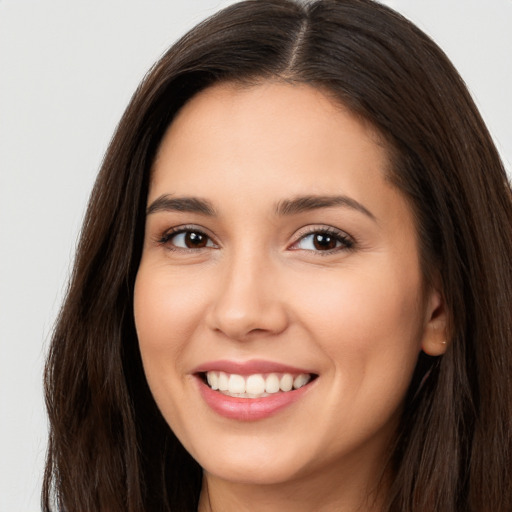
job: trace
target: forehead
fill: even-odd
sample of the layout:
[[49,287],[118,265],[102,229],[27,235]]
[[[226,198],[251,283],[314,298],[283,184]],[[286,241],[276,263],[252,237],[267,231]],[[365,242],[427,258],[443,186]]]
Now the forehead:
[[359,179],[374,179],[373,171],[378,172],[383,180],[388,166],[387,150],[375,130],[321,90],[304,84],[292,84],[277,82],[266,82],[253,86],[242,86],[230,83],[215,85],[194,96],[179,112],[163,138],[153,167],[152,182],[153,187],[164,181],[172,180],[176,184],[184,179],[192,182],[196,176],[202,183],[211,184],[228,172],[233,185],[240,181],[254,180],[254,187],[259,178],[270,172],[273,176],[288,179],[290,188],[296,180],[324,181],[326,186],[339,186],[337,173],[327,173],[327,169],[359,168]]

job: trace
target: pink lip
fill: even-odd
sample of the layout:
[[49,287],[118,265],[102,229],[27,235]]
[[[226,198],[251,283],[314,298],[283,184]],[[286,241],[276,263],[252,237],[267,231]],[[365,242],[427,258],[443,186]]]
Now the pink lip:
[[197,377],[200,392],[207,405],[216,413],[226,418],[241,421],[254,421],[266,418],[275,414],[299,400],[304,394],[308,392],[311,386],[310,384],[304,386],[296,390],[285,392],[278,392],[265,397],[255,399],[230,397],[212,389],[204,383],[202,379]]
[[220,392],[211,389],[198,374],[205,373],[209,371],[220,371],[231,374],[243,375],[277,373],[289,373],[293,375],[306,374],[315,374],[310,370],[270,361],[255,359],[247,361],[218,360],[205,363],[194,369],[192,373],[195,374],[201,396],[209,407],[218,414],[227,418],[242,421],[253,421],[266,418],[293,404],[309,391],[310,384],[288,392],[277,392],[261,398],[240,398],[227,396]]
[[239,362],[228,360],[220,360],[209,362],[202,364],[193,370],[192,373],[204,373],[210,371],[222,371],[226,373],[242,375],[247,375],[259,373],[290,373],[295,375],[305,373],[310,374],[314,373],[311,370],[298,368],[275,362],[255,359],[243,362]]

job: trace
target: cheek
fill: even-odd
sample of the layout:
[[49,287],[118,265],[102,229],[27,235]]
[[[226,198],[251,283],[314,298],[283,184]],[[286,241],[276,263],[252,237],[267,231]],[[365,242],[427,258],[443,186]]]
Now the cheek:
[[180,356],[198,325],[201,317],[200,300],[196,285],[172,275],[168,269],[146,265],[142,262],[137,275],[134,292],[134,315],[136,328],[143,365],[148,383],[156,399],[171,386],[176,386],[176,380],[185,373],[181,369],[182,360]]
[[[310,310],[310,320],[318,326],[317,341],[330,359],[332,380],[328,393],[329,403],[336,404],[334,415],[347,430],[370,436],[387,424],[392,434],[413,374],[420,349],[421,318],[419,304],[419,279],[413,274],[407,279],[380,279],[371,274],[360,275],[355,272],[343,281],[343,286],[334,287],[319,300],[311,297],[314,308]],[[333,445],[338,442],[335,435],[332,440]]]
[[160,270],[145,266],[141,264],[135,283],[134,298],[134,316],[141,349],[150,347],[155,350],[175,349],[180,340],[184,340],[197,323],[197,319],[200,318],[200,295],[199,288],[194,283],[174,275],[164,268]]
[[[421,274],[414,269],[394,272],[392,268],[380,269],[376,264],[373,269],[363,272],[353,269],[336,279],[327,276],[320,280],[316,278],[314,288],[306,287],[301,290],[304,307],[301,314],[304,324],[324,352],[328,354],[338,378],[345,380],[342,385],[357,389],[361,387],[376,393],[392,388],[393,384],[402,389],[408,386],[421,346],[422,319],[421,310]],[[297,289],[296,295],[301,296]]]
[[316,323],[319,331],[325,334],[337,334],[340,338],[353,340],[355,344],[364,343],[370,333],[374,332],[373,342],[376,343],[395,334],[397,343],[403,337],[398,335],[417,332],[421,315],[421,280],[418,272],[405,272],[400,277],[399,272],[381,271],[376,266],[370,273],[354,269],[345,269],[341,275],[314,276],[309,283],[303,278],[296,281],[301,284],[301,289],[296,289],[294,295],[302,298],[304,309],[301,315],[311,324]]

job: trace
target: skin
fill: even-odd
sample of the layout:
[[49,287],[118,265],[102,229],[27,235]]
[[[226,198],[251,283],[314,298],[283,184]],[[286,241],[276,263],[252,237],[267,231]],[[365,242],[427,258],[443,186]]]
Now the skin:
[[[267,82],[255,86],[216,85],[198,94],[184,106],[164,137],[155,162],[148,197],[148,207],[161,197],[194,197],[209,201],[217,214],[156,209],[147,215],[144,249],[136,281],[134,301],[135,319],[146,377],[161,413],[186,448],[205,470],[199,510],[326,511],[379,510],[386,488],[385,462],[419,351],[437,355],[444,351],[445,314],[440,291],[424,288],[414,219],[407,201],[386,178],[387,151],[374,131],[320,91],[309,86]],[[210,409],[199,393],[193,370],[202,363],[222,359],[241,361],[263,359],[308,369],[319,376],[298,401],[268,418],[247,422],[224,418]],[[343,195],[366,209],[344,204],[285,214],[276,214],[276,205],[306,195],[330,196]],[[170,229],[182,226],[205,233],[204,246],[187,244],[184,235],[166,236]],[[343,235],[330,251],[313,243],[312,230]]]

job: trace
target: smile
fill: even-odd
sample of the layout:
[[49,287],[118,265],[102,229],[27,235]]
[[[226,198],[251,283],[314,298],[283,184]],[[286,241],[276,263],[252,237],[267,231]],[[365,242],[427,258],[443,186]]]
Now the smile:
[[250,399],[261,398],[280,392],[288,392],[299,389],[304,386],[311,380],[312,376],[306,373],[301,373],[297,375],[290,373],[271,373],[266,375],[259,373],[248,375],[230,374],[220,371],[207,371],[205,375],[207,383],[212,390],[217,390],[227,396]]
[[268,361],[255,360],[244,362],[238,362],[222,360],[203,364],[193,371],[201,395],[206,405],[215,413],[227,419],[247,422],[265,419],[276,414],[304,397],[314,387],[319,376],[306,369],[302,369]]

